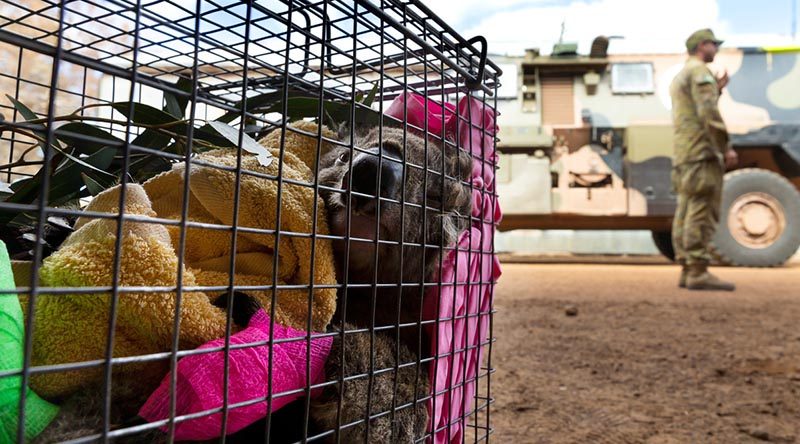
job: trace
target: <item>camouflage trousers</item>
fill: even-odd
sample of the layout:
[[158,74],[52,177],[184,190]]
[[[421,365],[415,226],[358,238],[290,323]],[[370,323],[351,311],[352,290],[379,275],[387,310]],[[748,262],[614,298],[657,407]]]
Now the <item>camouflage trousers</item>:
[[721,195],[724,172],[724,167],[718,159],[709,159],[703,161],[686,163],[672,169],[672,186],[677,195],[677,208],[674,216],[672,232],[672,239],[676,260],[687,265],[710,262],[711,256],[709,247],[710,241],[717,227],[720,215]]

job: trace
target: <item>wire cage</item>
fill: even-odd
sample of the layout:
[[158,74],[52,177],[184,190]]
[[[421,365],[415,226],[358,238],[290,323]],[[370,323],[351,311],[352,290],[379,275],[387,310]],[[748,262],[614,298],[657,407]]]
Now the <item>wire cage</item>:
[[484,38],[464,39],[418,0],[86,0],[0,1],[0,240],[0,432],[1,442],[170,442],[174,441],[283,442],[480,442],[491,437],[492,291],[500,273],[492,242],[500,211],[494,190],[496,94],[501,70],[489,60]]

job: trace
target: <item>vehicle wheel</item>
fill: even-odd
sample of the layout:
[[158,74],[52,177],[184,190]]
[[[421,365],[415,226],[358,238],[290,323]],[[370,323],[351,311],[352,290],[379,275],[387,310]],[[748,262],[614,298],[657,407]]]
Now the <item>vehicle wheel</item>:
[[720,223],[712,242],[715,251],[722,262],[731,265],[765,267],[782,265],[800,248],[800,192],[784,177],[770,171],[759,169],[741,169],[729,173],[725,176],[722,199]]
[[652,238],[656,246],[660,253],[671,261],[675,261],[675,254],[672,242],[671,231],[652,231]]

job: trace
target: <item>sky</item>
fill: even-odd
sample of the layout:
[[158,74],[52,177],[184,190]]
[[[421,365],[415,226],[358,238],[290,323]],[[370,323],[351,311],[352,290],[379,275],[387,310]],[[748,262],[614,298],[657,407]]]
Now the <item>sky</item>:
[[608,51],[614,53],[683,52],[685,39],[695,30],[709,27],[730,46],[771,46],[800,43],[800,30],[796,39],[792,40],[792,15],[793,1],[798,5],[795,11],[796,20],[800,22],[800,0],[424,0],[422,1],[466,38],[483,34],[489,42],[489,52],[497,54],[521,54],[526,48],[537,47],[547,54],[559,37],[562,21],[565,25],[564,40],[577,42],[581,53],[587,53],[592,39],[598,35],[618,35],[625,38],[612,40]]

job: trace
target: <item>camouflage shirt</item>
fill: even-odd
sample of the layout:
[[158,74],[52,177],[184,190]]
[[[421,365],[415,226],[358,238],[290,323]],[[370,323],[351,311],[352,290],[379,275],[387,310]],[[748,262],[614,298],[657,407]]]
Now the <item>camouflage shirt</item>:
[[718,108],[719,91],[716,79],[702,61],[692,57],[686,63],[684,67],[677,75],[671,84],[670,91],[672,102],[672,115],[675,135],[674,142],[675,156],[673,167],[684,163],[716,158],[721,160],[728,143],[728,134]]

